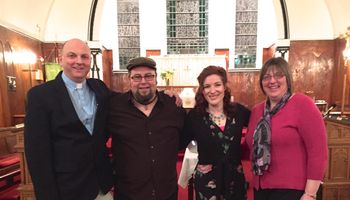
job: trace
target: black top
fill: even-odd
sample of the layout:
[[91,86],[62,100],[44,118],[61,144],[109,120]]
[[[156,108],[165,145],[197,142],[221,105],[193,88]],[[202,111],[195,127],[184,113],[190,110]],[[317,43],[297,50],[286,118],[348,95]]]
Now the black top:
[[149,116],[148,117],[135,107],[131,99],[131,92],[123,94],[117,94],[111,98],[110,105],[109,119],[107,127],[112,136],[112,150],[114,159],[113,164],[115,172],[116,193],[119,199],[143,200],[154,199],[164,200],[173,197],[176,199],[177,191],[177,178],[176,165],[179,142],[179,138],[184,125],[185,115],[185,110],[176,106],[174,99],[162,93],[158,93],[158,100]]
[[[194,109],[189,112],[185,125],[187,134],[187,142],[191,140],[196,140],[198,147],[198,164],[205,165],[213,165],[214,177],[208,177],[208,178],[203,181],[213,180],[216,185],[215,195],[218,197],[223,196],[227,199],[245,199],[245,181],[243,171],[241,164],[241,150],[240,146],[243,127],[247,127],[250,115],[250,111],[237,102],[235,112],[231,117],[227,117],[224,132],[211,120],[208,113],[203,114]],[[195,181],[195,184],[200,185],[208,185],[208,182],[204,183],[200,183],[197,181],[202,181],[201,177],[207,176],[213,176],[208,173],[201,173]],[[207,187],[205,186],[202,191],[197,191],[204,195]],[[196,190],[201,190],[199,185]],[[211,194],[210,193],[208,197],[209,199]]]
[[250,111],[242,105],[237,103],[236,111],[232,119],[228,118],[226,122],[225,129],[223,133],[226,136],[230,138],[230,147],[225,155],[223,148],[224,148],[222,144],[223,142],[219,137],[215,137],[212,133],[213,132],[212,127],[216,133],[216,131],[222,132],[218,126],[213,123],[211,128],[207,123],[209,123],[209,113],[201,114],[194,109],[189,112],[186,122],[187,137],[187,141],[196,140],[198,144],[198,164],[214,164],[223,158],[227,154],[230,160],[237,162],[241,161],[240,154],[240,145],[243,127],[247,127],[248,125],[250,115]]

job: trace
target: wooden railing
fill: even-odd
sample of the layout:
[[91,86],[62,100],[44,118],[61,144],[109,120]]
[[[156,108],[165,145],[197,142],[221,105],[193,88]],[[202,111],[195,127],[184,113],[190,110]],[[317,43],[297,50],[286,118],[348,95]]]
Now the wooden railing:
[[28,169],[26,159],[25,161],[24,142],[24,135],[22,130],[22,133],[16,135],[16,142],[17,142],[15,146],[16,151],[19,153],[20,159],[21,182],[20,187],[19,185],[18,190],[20,194],[20,200],[35,200],[35,196],[32,182]]

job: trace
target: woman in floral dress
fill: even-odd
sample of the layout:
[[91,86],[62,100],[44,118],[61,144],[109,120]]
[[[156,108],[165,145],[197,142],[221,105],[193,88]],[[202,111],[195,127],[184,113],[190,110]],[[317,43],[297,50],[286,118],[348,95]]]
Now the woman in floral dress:
[[198,164],[195,171],[194,178],[195,191],[197,200],[239,200],[246,199],[246,184],[241,161],[241,152],[240,145],[241,141],[242,129],[248,125],[250,115],[250,111],[240,104],[231,102],[230,100],[231,96],[229,88],[227,86],[227,75],[225,69],[215,66],[209,66],[204,69],[198,77],[199,87],[196,96],[196,104],[194,109],[189,112],[186,122],[187,141],[196,140],[198,147]]

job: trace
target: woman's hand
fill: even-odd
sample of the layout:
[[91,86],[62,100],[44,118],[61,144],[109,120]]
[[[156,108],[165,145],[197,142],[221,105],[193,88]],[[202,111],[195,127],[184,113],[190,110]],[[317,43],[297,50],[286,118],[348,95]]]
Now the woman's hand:
[[168,95],[170,97],[175,97],[176,99],[176,101],[175,102],[178,107],[181,107],[182,105],[182,100],[179,95],[178,93],[168,90],[164,90],[164,94]]
[[301,200],[316,200],[316,194],[314,194],[304,193],[300,199]]

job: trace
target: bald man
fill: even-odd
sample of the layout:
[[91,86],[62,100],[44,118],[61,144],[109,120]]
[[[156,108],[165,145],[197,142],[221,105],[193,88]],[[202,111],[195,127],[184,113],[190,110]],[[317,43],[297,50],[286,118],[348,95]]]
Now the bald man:
[[113,176],[112,169],[105,144],[108,138],[107,134],[103,132],[106,113],[105,104],[110,92],[102,81],[86,77],[90,70],[91,58],[90,50],[86,43],[78,39],[71,39],[64,44],[60,61],[63,71],[59,73],[55,79],[38,86],[33,87],[27,94],[27,101],[24,136],[26,158],[32,179],[37,200],[79,200],[112,199],[110,193],[113,183]]

